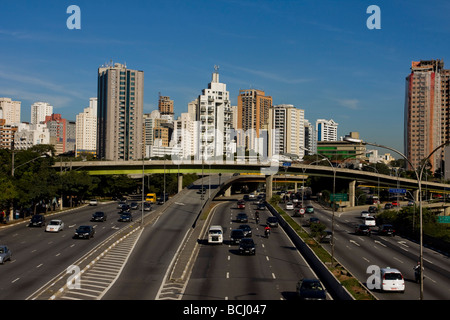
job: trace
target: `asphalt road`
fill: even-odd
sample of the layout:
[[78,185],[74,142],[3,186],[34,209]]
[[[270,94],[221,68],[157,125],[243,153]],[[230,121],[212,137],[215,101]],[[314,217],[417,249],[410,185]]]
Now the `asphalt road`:
[[[57,214],[46,216],[47,223],[52,219],[62,219],[65,224],[65,229],[58,233],[45,233],[45,227],[28,227],[28,221],[0,228],[0,243],[8,245],[13,253],[12,260],[0,266],[1,273],[0,290],[0,300],[22,300],[26,299],[49,281],[62,272],[92,250],[100,243],[122,228],[126,228],[128,224],[117,221],[118,215],[117,203],[101,204],[97,206],[88,206]],[[95,226],[95,237],[88,240],[72,238],[77,227],[85,224]],[[109,218],[104,222],[90,222],[91,216],[96,211],[105,211]]]
[[[216,209],[210,225],[223,225],[225,243],[221,245],[211,245],[207,244],[205,235],[196,261],[182,299],[195,300],[282,300],[294,298],[296,284],[299,279],[304,277],[308,278],[316,277],[312,271],[284,232],[281,227],[272,229],[271,235],[268,239],[264,237],[264,226],[266,218],[270,215],[268,210],[260,211],[260,221],[257,225],[254,218],[255,206],[252,201],[247,201],[245,209],[237,209],[236,199],[221,203]],[[254,242],[256,243],[256,256],[245,256],[239,255],[238,246],[229,243],[230,231],[242,224],[235,221],[236,215],[243,210],[250,218],[248,223],[252,229]]]
[[[128,300],[155,300],[178,249],[182,243],[184,237],[195,221],[200,211],[205,200],[201,200],[201,196],[198,192],[201,185],[198,180],[194,187],[187,190],[182,194],[177,195],[176,201],[172,203],[158,219],[154,224],[145,227],[128,260],[118,279],[103,297],[103,300],[117,299]],[[208,178],[205,178],[205,184],[208,184]]]
[[[413,267],[417,264],[419,253],[419,244],[399,236],[391,237],[377,235],[377,226],[370,237],[354,234],[355,227],[363,222],[360,217],[361,209],[356,209],[348,212],[335,212],[335,248],[334,252],[335,258],[365,285],[370,274],[366,272],[369,265],[375,265],[381,268],[388,267],[399,269],[403,274],[406,286],[404,294],[387,292],[382,293],[377,290],[372,291],[379,300],[415,300],[420,298],[420,285],[414,282],[414,274]],[[433,300],[450,300],[450,270],[447,256],[428,248],[424,248],[424,265],[425,269],[424,294],[424,299]],[[302,225],[311,217],[315,216],[331,230],[332,218],[332,211],[322,209],[318,204],[311,202],[315,208],[315,214],[305,214],[305,218],[293,218]],[[323,244],[326,249],[331,252],[330,244]]]

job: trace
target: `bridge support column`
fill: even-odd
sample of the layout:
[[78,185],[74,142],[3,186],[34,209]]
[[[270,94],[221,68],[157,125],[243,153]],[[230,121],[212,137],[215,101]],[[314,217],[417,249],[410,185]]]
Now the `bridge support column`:
[[267,175],[266,178],[266,200],[268,201],[272,198],[273,194],[272,186],[273,182],[273,175]]
[[230,197],[231,195],[231,185],[225,190],[224,195],[226,197]]
[[354,180],[349,183],[349,205],[350,207],[354,207],[355,205],[355,192],[356,180]]
[[182,191],[183,187],[183,176],[182,174],[178,174],[178,192]]

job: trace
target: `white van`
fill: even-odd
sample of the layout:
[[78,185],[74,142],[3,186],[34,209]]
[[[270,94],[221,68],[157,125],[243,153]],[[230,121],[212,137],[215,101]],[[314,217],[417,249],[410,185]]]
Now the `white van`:
[[222,244],[223,242],[223,229],[221,226],[217,225],[211,225],[208,232],[208,243],[211,244]]
[[399,270],[397,269],[386,267],[387,268],[382,268],[380,271],[380,290],[383,291],[392,291],[404,293],[405,289],[405,284],[403,276]]

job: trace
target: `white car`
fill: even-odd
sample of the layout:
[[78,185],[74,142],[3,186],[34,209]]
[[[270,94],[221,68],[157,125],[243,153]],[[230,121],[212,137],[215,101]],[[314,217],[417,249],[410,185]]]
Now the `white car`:
[[286,205],[286,210],[293,210],[294,208],[294,206],[292,202],[287,202]]
[[47,225],[45,231],[48,232],[58,232],[63,230],[64,228],[64,224],[62,220],[51,220]]
[[376,221],[374,217],[368,216],[370,217],[366,217],[364,220],[364,224],[367,226],[376,226]]
[[97,199],[92,199],[89,201],[89,205],[92,206],[97,206],[98,202]]
[[370,216],[370,213],[367,211],[362,211],[360,216],[361,218],[365,218]]
[[397,269],[386,267],[388,268],[382,268],[380,274],[380,289],[382,292],[387,291],[402,292],[402,294],[405,290],[405,282],[403,276],[399,270]]

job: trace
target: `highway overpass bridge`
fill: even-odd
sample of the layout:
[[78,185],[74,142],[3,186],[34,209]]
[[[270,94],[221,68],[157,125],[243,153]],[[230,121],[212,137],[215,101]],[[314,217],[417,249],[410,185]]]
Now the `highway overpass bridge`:
[[[349,199],[348,206],[352,207],[355,203],[355,189],[358,182],[367,185],[406,189],[413,195],[414,199],[418,199],[418,180],[410,179],[358,170],[326,166],[293,163],[288,166],[283,166],[283,163],[263,163],[248,161],[237,161],[233,162],[225,161],[218,162],[195,160],[190,161],[152,160],[144,160],[142,161],[80,161],[74,162],[66,161],[54,163],[53,167],[61,171],[74,170],[82,170],[91,175],[115,175],[124,174],[141,178],[143,174],[152,174],[156,173],[177,174],[179,189],[182,184],[182,174],[194,173],[202,176],[215,174],[235,175],[229,182],[252,179],[266,182],[266,195],[271,198],[274,177],[278,183],[284,178],[290,181],[301,181],[309,176],[330,177],[349,181]],[[422,191],[432,192],[445,194],[450,193],[450,184],[422,181]]]

